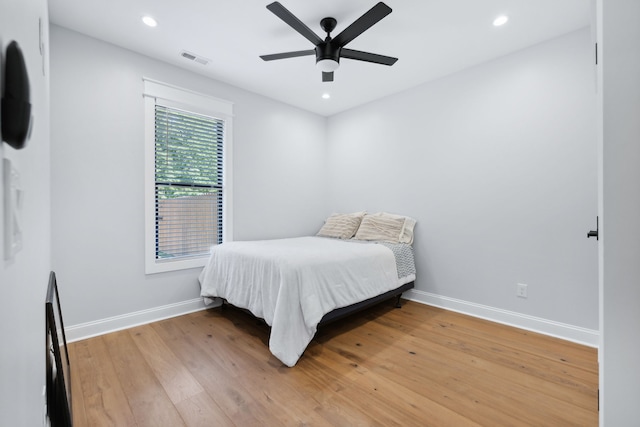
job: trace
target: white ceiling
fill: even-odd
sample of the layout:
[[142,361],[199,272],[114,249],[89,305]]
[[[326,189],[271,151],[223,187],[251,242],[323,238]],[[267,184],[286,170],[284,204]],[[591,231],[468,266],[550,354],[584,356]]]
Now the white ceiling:
[[[343,59],[333,82],[321,82],[321,72],[315,68],[315,58],[310,56],[267,62],[261,60],[258,55],[312,49],[311,43],[265,8],[270,0],[50,0],[50,18],[53,23],[268,97],[326,116],[348,109],[581,28],[590,24],[590,2],[586,0],[384,0],[394,11],[346,47],[400,58],[392,67]],[[318,25],[321,19],[330,15],[338,21],[333,37],[376,4],[376,0],[281,0],[282,4],[321,37],[326,37]],[[204,66],[179,56],[183,49],[212,60]],[[507,14],[511,20],[503,27],[493,27],[492,20],[500,14]],[[159,22],[155,29],[141,23],[142,16],[149,14]],[[328,101],[320,97],[325,91],[332,96]]]

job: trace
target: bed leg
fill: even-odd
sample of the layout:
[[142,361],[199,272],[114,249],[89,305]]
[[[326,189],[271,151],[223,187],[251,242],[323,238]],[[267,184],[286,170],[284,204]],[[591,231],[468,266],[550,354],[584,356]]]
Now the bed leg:
[[401,302],[400,302],[402,294],[398,294],[397,297],[395,305],[395,308],[401,308]]

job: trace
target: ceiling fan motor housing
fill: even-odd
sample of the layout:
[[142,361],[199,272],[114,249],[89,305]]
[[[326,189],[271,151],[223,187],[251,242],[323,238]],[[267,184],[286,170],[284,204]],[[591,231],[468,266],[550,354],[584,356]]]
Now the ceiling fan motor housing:
[[319,44],[315,47],[316,57],[316,63],[323,60],[332,60],[339,63],[341,47],[333,45],[330,40]]

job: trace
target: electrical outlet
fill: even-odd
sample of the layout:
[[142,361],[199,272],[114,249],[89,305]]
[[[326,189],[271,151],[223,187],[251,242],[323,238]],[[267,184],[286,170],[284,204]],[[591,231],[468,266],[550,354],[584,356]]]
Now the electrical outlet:
[[527,298],[527,289],[528,285],[527,284],[523,284],[519,283],[517,285],[516,292],[516,296],[522,298]]

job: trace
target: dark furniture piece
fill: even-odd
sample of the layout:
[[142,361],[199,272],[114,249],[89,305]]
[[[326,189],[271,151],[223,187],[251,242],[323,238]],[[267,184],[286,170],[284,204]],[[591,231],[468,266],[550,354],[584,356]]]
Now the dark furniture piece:
[[395,297],[396,301],[395,307],[400,309],[400,300],[402,293],[414,287],[414,282],[412,281],[403,285],[396,289],[391,290],[375,297],[344,307],[336,309],[324,315],[318,326],[321,326],[341,319],[345,317],[363,310],[374,305]]
[[59,297],[56,276],[52,270],[49,276],[45,307],[46,315],[46,380],[47,414],[52,427],[72,427],[73,423],[72,419],[70,365]]

